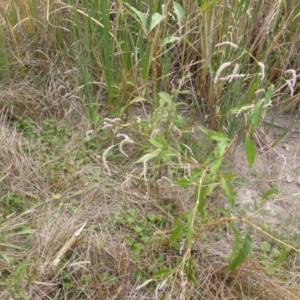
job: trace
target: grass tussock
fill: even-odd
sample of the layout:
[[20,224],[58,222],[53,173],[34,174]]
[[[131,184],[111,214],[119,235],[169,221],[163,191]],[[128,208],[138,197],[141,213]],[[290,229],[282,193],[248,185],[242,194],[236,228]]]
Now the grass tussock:
[[[278,236],[265,224],[257,224],[248,217],[249,211],[236,211],[234,193],[235,176],[224,165],[225,158],[230,157],[238,143],[245,143],[247,163],[254,164],[256,152],[253,141],[263,139],[279,114],[290,113],[292,119],[283,136],[299,119],[299,99],[300,43],[298,31],[300,5],[298,1],[185,1],[179,2],[155,0],[147,1],[21,1],[0,1],[0,299],[294,299],[300,298],[298,283],[299,260],[298,241],[294,236]],[[265,203],[256,209],[261,213]],[[274,189],[266,197],[277,193]],[[270,147],[280,142],[281,136]]]

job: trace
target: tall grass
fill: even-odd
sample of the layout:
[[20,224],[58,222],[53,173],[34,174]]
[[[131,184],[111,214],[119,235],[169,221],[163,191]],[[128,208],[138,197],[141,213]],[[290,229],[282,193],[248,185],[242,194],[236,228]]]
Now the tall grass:
[[[201,108],[199,112],[209,120],[210,125],[221,129],[229,119],[229,131],[237,127],[236,120],[229,115],[233,107],[254,103],[259,96],[255,92],[261,88],[266,88],[274,82],[278,102],[294,105],[298,97],[291,98],[289,92],[282,88],[288,76],[284,73],[289,69],[299,70],[299,58],[300,42],[297,30],[300,16],[300,3],[296,0],[287,1],[227,1],[185,1],[181,2],[151,0],[146,3],[140,1],[69,1],[13,1],[9,7],[1,13],[1,39],[4,45],[1,49],[0,70],[2,76],[15,82],[32,72],[38,72],[45,67],[47,57],[59,57],[54,63],[63,67],[63,71],[73,72],[73,85],[83,87],[71,91],[81,99],[87,115],[90,119],[95,119],[101,103],[107,100],[111,112],[115,112],[121,107],[127,104],[136,96],[145,96],[155,107],[156,95],[159,91],[174,91],[189,90],[188,100],[196,103]],[[230,61],[232,65],[221,72],[221,78],[228,78],[214,82],[217,71],[222,64]],[[244,77],[227,80],[236,65],[236,74],[244,74]],[[258,62],[265,64],[265,78],[259,76],[260,70]],[[231,46],[223,41],[235,44],[237,48]],[[295,87],[294,97],[299,88]],[[40,63],[36,65],[36,58]]]

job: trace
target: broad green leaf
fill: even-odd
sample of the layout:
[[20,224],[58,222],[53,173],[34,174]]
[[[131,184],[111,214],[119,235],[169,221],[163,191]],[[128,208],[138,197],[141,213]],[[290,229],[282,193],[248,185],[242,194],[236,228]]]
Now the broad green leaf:
[[234,194],[233,189],[229,181],[228,181],[223,178],[222,181],[222,185],[226,195],[227,195],[227,196],[229,200],[229,202],[232,208],[234,207],[235,202],[235,198]]
[[252,167],[255,161],[256,153],[256,151],[253,143],[249,135],[246,135],[245,143],[247,159],[249,166]]
[[176,16],[179,17],[180,21],[184,21],[185,16],[185,12],[183,8],[179,3],[175,2],[173,4],[173,8],[176,12]]
[[189,187],[193,184],[192,183],[189,179],[177,179],[173,181],[176,182],[174,183],[182,187]]
[[166,269],[159,270],[159,271],[155,273],[152,277],[154,279],[158,278],[165,277],[171,273],[172,273],[173,269],[166,268]]
[[193,263],[190,257],[188,260],[188,275],[189,277],[196,286],[196,279],[194,273],[193,267]]
[[[238,113],[242,108],[244,111],[245,105],[243,104],[242,105],[238,105],[238,106],[232,108],[232,110],[231,108],[229,112],[231,113],[235,113],[233,114]],[[250,108],[252,108],[251,105]]]
[[164,18],[164,16],[162,16],[162,15],[158,13],[154,13],[151,18],[151,22],[149,30],[150,33]]
[[136,163],[146,162],[151,159],[156,157],[163,151],[160,149],[156,149],[156,150],[150,153],[145,155],[139,159]]
[[162,149],[163,150],[167,148],[167,145],[166,144],[162,139],[158,138],[151,138],[149,141],[152,145],[159,149]]
[[286,248],[284,247],[283,246],[282,251],[279,258],[272,264],[268,267],[267,266],[267,270],[269,270],[277,267],[281,265],[284,261],[286,257]]
[[170,238],[170,244],[173,244],[177,239],[182,231],[185,227],[185,225],[181,225],[183,226],[179,226],[176,228],[175,229],[172,234]]
[[137,15],[140,20],[142,24],[146,29],[147,26],[147,20],[144,14],[136,9],[136,8],[132,6],[127,3],[124,3],[124,6],[128,7],[135,15]]
[[251,238],[248,232],[246,230],[242,247],[240,248],[238,253],[236,257],[228,266],[230,270],[234,270],[235,269],[243,263],[251,251],[252,247],[252,243]]
[[270,196],[274,194],[275,194],[277,195],[279,191],[277,190],[279,189],[272,189],[268,190],[262,197],[262,200],[264,200],[268,198]]
[[198,201],[198,206],[197,206],[199,214],[203,219],[205,216],[205,203],[206,187],[204,186],[196,186],[195,190],[195,194],[194,196],[197,203]]

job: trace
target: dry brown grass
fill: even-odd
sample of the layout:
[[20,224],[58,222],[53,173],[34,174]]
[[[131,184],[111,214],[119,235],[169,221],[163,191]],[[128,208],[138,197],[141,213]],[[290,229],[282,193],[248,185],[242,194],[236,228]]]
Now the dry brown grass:
[[[297,280],[295,273],[278,270],[277,276],[270,277],[263,270],[255,256],[251,256],[243,266],[235,271],[229,271],[223,256],[230,252],[231,236],[225,236],[217,241],[212,237],[194,244],[191,255],[194,262],[194,270],[198,286],[189,281],[183,287],[187,274],[182,278],[178,272],[174,273],[160,291],[156,291],[156,285],[152,283],[140,289],[136,289],[145,279],[136,275],[137,270],[143,271],[148,277],[159,268],[175,268],[182,257],[169,247],[169,235],[161,233],[162,240],[153,241],[153,233],[158,230],[170,229],[173,218],[170,210],[163,206],[157,198],[148,196],[141,180],[136,179],[137,187],[120,187],[126,176],[126,168],[109,161],[113,176],[107,178],[103,173],[102,161],[81,165],[76,161],[69,179],[57,172],[56,185],[48,180],[47,172],[40,162],[37,156],[33,157],[25,151],[28,140],[24,135],[11,128],[3,117],[1,127],[1,170],[2,202],[7,191],[16,194],[22,201],[22,211],[8,217],[2,212],[0,229],[1,243],[0,270],[2,278],[0,288],[3,297],[8,294],[14,299],[96,299],[156,299],[155,294],[165,294],[167,299],[199,299],[299,299],[300,291],[296,284]],[[139,261],[135,261],[131,246],[125,242],[128,234],[134,239],[135,233],[130,223],[116,221],[114,216],[133,208],[137,214],[136,221],[146,219],[149,212],[161,215],[165,221],[163,227],[148,223],[150,231],[150,242],[143,245]],[[167,203],[175,205],[175,214],[186,212],[190,204],[190,194],[165,186],[159,193]],[[72,150],[81,145],[80,132],[75,132],[63,151]],[[36,140],[40,148],[36,153],[42,153],[42,145]],[[164,258],[160,263],[156,262],[157,257]],[[78,236],[73,235],[82,227]],[[82,130],[81,141],[85,138]],[[113,283],[108,281],[112,275]],[[157,280],[158,285],[163,280]],[[101,277],[105,273],[107,278]]]
[[5,8],[9,6],[11,1],[12,0],[1,0],[0,3],[1,6]]

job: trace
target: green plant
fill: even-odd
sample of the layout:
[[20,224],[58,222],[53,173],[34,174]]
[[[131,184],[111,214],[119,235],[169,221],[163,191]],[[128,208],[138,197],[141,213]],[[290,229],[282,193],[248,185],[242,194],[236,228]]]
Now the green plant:
[[17,213],[21,212],[25,210],[25,208],[22,201],[19,196],[12,194],[13,195],[7,194],[6,197],[2,197],[2,198],[0,201],[1,207],[1,211],[0,209],[1,214],[7,216],[13,213]]
[[31,284],[31,282],[33,278],[30,279],[30,275],[28,273],[29,263],[25,261],[13,267],[12,266],[9,276],[5,279],[3,283],[4,285],[9,291],[11,295],[14,299],[29,299],[28,293],[21,287],[25,284]]
[[[210,131],[200,125],[199,128],[207,137],[215,142],[215,147],[212,155],[203,162],[198,162],[194,157],[191,149],[183,154],[180,147],[180,133],[177,137],[171,132],[175,129],[179,132],[185,128],[183,119],[176,114],[176,104],[172,102],[172,97],[163,93],[159,93],[160,99],[160,113],[157,118],[164,129],[155,136],[149,139],[151,145],[148,153],[139,159],[136,163],[143,163],[145,167],[155,158],[157,166],[166,163],[173,171],[177,161],[175,180],[167,177],[168,181],[184,188],[193,188],[195,201],[193,208],[179,218],[180,222],[176,225],[170,238],[170,245],[175,245],[178,239],[184,239],[184,251],[181,262],[173,269],[162,269],[153,275],[152,279],[166,278],[173,274],[186,274],[192,282],[196,283],[193,268],[193,261],[191,255],[191,249],[194,243],[206,229],[219,227],[224,224],[228,225],[234,236],[233,251],[225,257],[231,260],[228,266],[231,271],[241,265],[250,254],[253,244],[249,231],[249,227],[253,227],[283,246],[282,253],[277,255],[278,259],[269,268],[277,267],[284,259],[286,255],[286,247],[295,248],[271,235],[250,221],[250,217],[262,209],[260,209],[253,214],[237,218],[230,215],[235,203],[235,196],[231,182],[236,176],[232,174],[223,174],[222,168],[224,160],[230,151],[232,146],[235,141],[221,132]],[[251,138],[258,126],[261,116],[265,114],[266,105],[270,100],[273,89],[272,85],[267,92],[265,98],[257,104],[247,108],[250,112],[245,119],[247,130],[242,133],[245,137],[245,146],[248,162],[251,167],[255,161],[256,151]],[[219,210],[223,218],[218,218],[206,209],[206,200],[219,185],[222,189],[227,198],[231,208]],[[246,224],[243,238],[235,223],[240,222]],[[270,190],[262,197],[265,199],[277,191]],[[178,172],[177,168],[187,169],[188,172]],[[263,243],[261,250],[266,250],[267,243]],[[243,107],[239,107],[242,112]],[[181,280],[184,280],[184,275]]]
[[129,246],[132,254],[133,260],[137,262],[141,262],[141,258],[143,254],[143,252],[147,251],[147,246],[153,243],[155,243],[159,240],[159,236],[153,236],[153,233],[160,228],[163,228],[165,221],[164,217],[162,215],[153,213],[148,213],[145,217],[141,217],[137,215],[137,211],[134,209],[129,209],[121,213],[116,213],[111,220],[110,225],[114,228],[117,226],[121,226],[124,233],[124,239],[127,246]]

